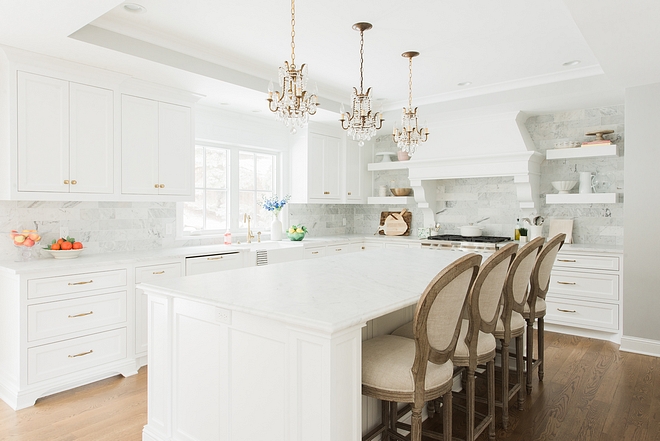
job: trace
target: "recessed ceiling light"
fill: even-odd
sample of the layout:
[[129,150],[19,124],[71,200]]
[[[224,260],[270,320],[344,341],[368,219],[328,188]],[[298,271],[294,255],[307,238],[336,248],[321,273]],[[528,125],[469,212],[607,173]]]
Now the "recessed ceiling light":
[[462,82],[457,84],[457,85],[462,87],[464,86],[468,86],[472,84],[472,83],[468,81],[466,82]]
[[582,62],[579,60],[574,60],[570,61],[563,63],[563,66],[574,66],[579,64]]
[[123,5],[124,9],[129,12],[134,13],[138,13],[138,14],[146,12],[146,8],[141,5],[134,3],[128,3]]

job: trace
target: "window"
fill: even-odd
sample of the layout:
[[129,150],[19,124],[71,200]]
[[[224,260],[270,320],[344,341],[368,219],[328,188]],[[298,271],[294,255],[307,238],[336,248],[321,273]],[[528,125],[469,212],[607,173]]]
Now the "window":
[[267,231],[272,220],[270,214],[261,208],[260,203],[263,197],[269,197],[276,194],[278,154],[222,145],[198,143],[195,148],[195,201],[182,203],[183,235],[222,234],[227,228],[237,231],[245,229],[246,225],[243,221],[243,214],[249,214],[252,218],[252,228]]

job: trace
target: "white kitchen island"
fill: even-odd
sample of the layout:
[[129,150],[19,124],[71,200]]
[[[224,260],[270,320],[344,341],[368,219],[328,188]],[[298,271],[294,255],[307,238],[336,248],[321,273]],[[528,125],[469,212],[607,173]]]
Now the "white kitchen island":
[[[258,440],[305,441],[357,441],[373,422],[362,413],[366,402],[361,395],[361,343],[366,325],[376,323],[378,318],[414,305],[429,282],[438,272],[463,254],[455,251],[435,251],[418,249],[392,250],[383,249],[260,267],[253,267],[174,279],[140,286],[149,295],[149,342],[148,423],[143,430],[143,440],[254,441]],[[387,332],[401,323],[370,326],[373,335]],[[410,320],[411,313],[400,315],[400,321]]]

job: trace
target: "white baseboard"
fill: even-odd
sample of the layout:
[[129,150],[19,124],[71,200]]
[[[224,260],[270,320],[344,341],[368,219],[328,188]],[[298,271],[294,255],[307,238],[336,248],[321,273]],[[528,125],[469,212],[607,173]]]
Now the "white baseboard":
[[[617,344],[621,344],[621,336],[619,332],[615,331],[604,331],[565,326],[558,324],[548,323],[546,320],[544,329],[551,332],[561,333],[602,340],[607,340]],[[526,345],[526,338],[525,340],[524,339]]]
[[660,341],[636,337],[626,336],[622,336],[621,341],[620,350],[622,351],[635,353],[645,355],[660,357]]

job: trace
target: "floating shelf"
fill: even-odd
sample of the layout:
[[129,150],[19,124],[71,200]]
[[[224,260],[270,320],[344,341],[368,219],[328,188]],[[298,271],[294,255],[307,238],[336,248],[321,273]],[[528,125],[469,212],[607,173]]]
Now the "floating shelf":
[[597,193],[583,194],[577,193],[575,194],[546,194],[546,204],[578,204],[601,203],[617,203],[617,193]]
[[394,205],[402,205],[415,203],[415,200],[413,196],[398,197],[392,196],[390,197],[368,197],[368,204]]
[[389,162],[368,163],[368,171],[374,171],[393,170],[404,169],[408,168],[408,161],[393,161]]
[[596,157],[619,156],[619,152],[616,145],[603,145],[599,146],[590,146],[575,148],[553,149],[546,150],[546,159],[550,160],[553,159],[568,159],[585,158]]

